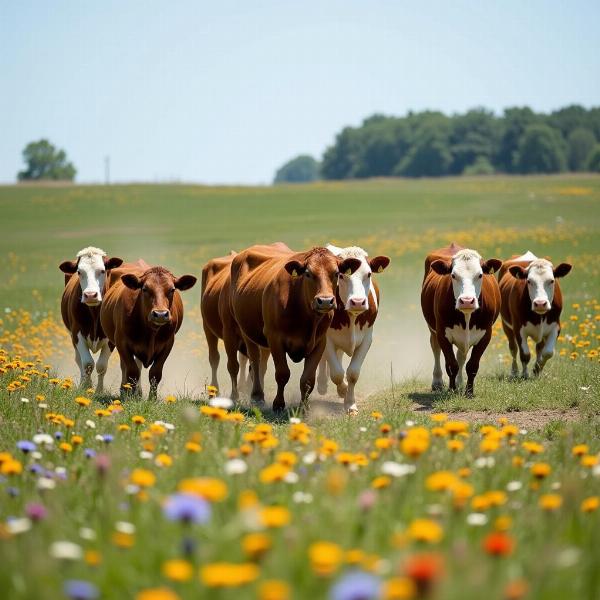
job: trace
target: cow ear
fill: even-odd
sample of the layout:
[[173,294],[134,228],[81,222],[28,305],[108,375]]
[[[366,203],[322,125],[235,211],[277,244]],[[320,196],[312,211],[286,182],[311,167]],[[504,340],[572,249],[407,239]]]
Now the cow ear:
[[526,271],[522,266],[518,265],[513,265],[509,267],[509,271],[515,278],[520,279],[526,279],[527,275]]
[[59,269],[63,272],[67,274],[75,274],[77,271],[77,263],[73,261],[64,261],[59,265]]
[[104,260],[105,269],[108,270],[116,268],[122,265],[123,261],[123,259],[116,257],[106,258],[106,257],[102,260]]
[[328,244],[327,243],[326,248],[335,255],[338,256],[341,252],[344,249],[336,246],[332,244]]
[[555,278],[560,278],[565,276],[571,271],[572,267],[572,265],[568,263],[561,263],[555,268],[553,272]]
[[285,264],[285,270],[289,273],[291,277],[297,277],[301,275],[306,271],[306,267],[296,260],[292,260]]
[[196,284],[197,278],[191,275],[183,275],[175,280],[174,285],[177,290],[184,291],[190,289]]
[[483,273],[488,274],[493,274],[500,269],[502,265],[502,261],[500,259],[492,258],[483,262],[482,267]]
[[439,259],[431,262],[430,268],[436,273],[440,275],[447,275],[452,272],[451,263],[450,261],[444,261]]
[[125,286],[131,289],[136,290],[142,288],[142,283],[136,275],[131,273],[121,275],[121,280]]
[[386,269],[390,262],[390,258],[386,256],[376,256],[368,261],[370,267],[372,272],[379,273]]
[[362,264],[360,260],[356,258],[347,258],[338,262],[338,268],[339,272],[345,275],[350,275],[360,268],[361,264]]

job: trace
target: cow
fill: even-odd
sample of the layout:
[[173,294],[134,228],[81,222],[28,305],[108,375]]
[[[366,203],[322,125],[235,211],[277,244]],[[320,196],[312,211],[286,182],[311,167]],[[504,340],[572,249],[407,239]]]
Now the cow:
[[[83,249],[77,253],[75,261],[69,260],[63,262],[58,266],[65,275],[65,286],[61,301],[61,312],[63,321],[70,334],[75,353],[75,360],[81,374],[80,385],[84,387],[91,387],[91,374],[96,366],[98,378],[96,392],[103,392],[104,379],[112,349],[100,323],[100,307],[106,292],[107,276],[111,270],[121,266],[123,259],[116,257],[108,258],[106,253],[102,249],[90,246]],[[92,353],[101,352],[95,366]]]
[[[319,366],[317,385],[320,395],[327,392],[328,369],[331,380],[336,384],[338,395],[344,399],[344,408],[348,414],[353,415],[358,413],[354,395],[354,389],[359,377],[362,365],[372,343],[374,323],[377,317],[380,298],[379,289],[372,277],[372,273],[381,273],[390,263],[388,256],[379,256],[369,259],[366,251],[359,247],[354,246],[342,248],[329,244],[325,247],[342,259],[353,257],[360,261],[361,265],[355,272],[348,276],[341,273],[338,279],[338,286],[336,298],[336,306],[330,326],[327,332],[326,347]],[[342,356],[344,352],[351,360],[345,372],[342,363]]]
[[184,275],[177,278],[168,270],[161,266],[150,266],[141,259],[135,263],[128,263],[111,274],[111,283],[101,308],[101,323],[106,335],[119,352],[122,373],[121,394],[126,397],[130,390],[141,396],[139,381],[142,366],[149,369],[150,392],[149,397],[156,398],[157,387],[162,378],[163,366],[173,347],[175,335],[182,325],[184,312],[180,292],[192,288],[197,280],[193,275]]
[[[462,370],[471,347],[471,354],[466,366],[467,381],[464,393],[469,397],[474,396],[474,380],[478,371],[480,360],[491,339],[493,325],[500,311],[500,293],[498,283],[492,274],[501,267],[502,261],[492,258],[484,261],[479,252],[453,244],[430,253],[425,259],[425,270],[421,296],[422,311],[430,331],[430,342],[434,358],[432,391],[440,391],[443,387],[440,352],[444,354],[446,371],[449,378],[449,389],[454,391],[463,384]],[[458,354],[454,355],[453,345],[457,347]]]
[[[274,411],[281,411],[285,408],[284,390],[290,376],[286,355],[296,362],[305,361],[300,383],[301,402],[306,402],[314,386],[317,367],[321,359],[326,343],[326,336],[336,305],[335,297],[340,273],[347,276],[357,270],[361,264],[357,258],[340,259],[326,248],[317,247],[305,252],[297,252],[276,247],[262,246],[253,246],[235,256],[232,261],[230,301],[233,315],[240,329],[254,374],[259,371],[260,348],[268,348],[273,358],[277,391],[273,404]],[[253,377],[251,399],[256,402],[265,402],[261,377]]]
[[557,339],[560,333],[560,317],[563,303],[561,290],[558,279],[567,275],[572,270],[572,264],[560,263],[556,268],[549,260],[537,258],[532,252],[528,251],[520,256],[514,256],[503,263],[498,275],[502,302],[501,309],[502,326],[507,337],[512,358],[511,376],[518,377],[517,352],[522,365],[522,378],[528,378],[528,364],[531,358],[528,342],[530,336],[536,344],[536,361],[532,372],[536,376],[540,374],[549,358],[553,356]]

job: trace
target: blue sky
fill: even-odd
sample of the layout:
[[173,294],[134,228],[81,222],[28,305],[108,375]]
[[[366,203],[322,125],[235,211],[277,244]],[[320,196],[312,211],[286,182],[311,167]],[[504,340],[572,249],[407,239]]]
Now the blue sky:
[[78,169],[78,182],[102,181],[104,155],[110,155],[113,181],[158,181],[174,179],[210,183],[269,183],[276,168],[298,152],[320,156],[343,125],[356,124],[373,112],[403,115],[407,110],[438,109],[451,113],[482,105],[499,112],[503,107],[526,104],[544,112],[572,103],[600,105],[600,5],[599,1],[505,0],[496,2],[369,0],[249,0],[206,2],[199,0],[151,1],[104,0],[100,2],[0,0],[0,182],[11,182],[22,165],[21,152],[28,141],[45,137],[66,150]]

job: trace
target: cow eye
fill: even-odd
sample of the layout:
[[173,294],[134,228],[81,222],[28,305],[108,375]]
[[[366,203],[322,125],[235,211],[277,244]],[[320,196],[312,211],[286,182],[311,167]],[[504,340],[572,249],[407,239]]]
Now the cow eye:
[[479,279],[482,279],[483,273],[480,273],[479,275]]
[[105,274],[106,270],[105,272],[105,269],[103,269],[99,271],[99,273],[100,275]]
[[455,280],[456,278],[456,276],[453,272],[451,275],[451,278]]
[[372,275],[372,274],[370,271],[368,274],[368,278],[370,279]]
[[553,280],[550,280],[549,282],[552,286],[555,282],[554,278]]

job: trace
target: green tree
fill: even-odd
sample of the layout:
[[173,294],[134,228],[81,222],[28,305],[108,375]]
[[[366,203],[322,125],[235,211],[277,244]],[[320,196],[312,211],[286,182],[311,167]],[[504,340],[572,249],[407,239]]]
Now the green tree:
[[32,142],[27,145],[23,151],[23,159],[26,164],[26,169],[19,172],[17,176],[20,181],[31,180],[66,180],[71,181],[75,178],[76,170],[72,163],[68,162],[64,149],[58,150],[46,139],[42,139],[36,142]]
[[514,107],[505,109],[502,121],[502,131],[499,144],[494,161],[497,170],[508,173],[513,173],[517,171],[516,164],[516,156],[520,139],[523,133],[528,126],[538,121],[539,117],[528,107]]
[[358,152],[358,136],[355,129],[350,127],[346,127],[337,135],[334,144],[327,149],[323,156],[321,167],[321,172],[324,178],[336,180],[352,178],[355,165],[355,157]]
[[549,173],[565,171],[567,166],[565,144],[560,132],[545,124],[539,123],[526,128],[520,140],[515,162],[518,172],[525,173]]
[[467,176],[480,175],[490,175],[494,173],[494,168],[487,156],[478,156],[473,162],[465,167],[462,174]]
[[282,167],[278,169],[275,175],[274,183],[302,183],[314,181],[319,179],[320,165],[311,155],[300,155],[285,163]]
[[588,158],[586,168],[588,171],[600,173],[600,144],[597,144],[593,149],[590,154]]
[[585,169],[587,164],[587,160],[596,143],[596,139],[593,133],[587,129],[580,127],[572,130],[568,137],[568,157],[569,169],[573,171],[581,171]]

